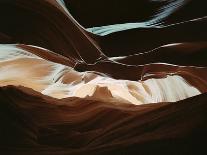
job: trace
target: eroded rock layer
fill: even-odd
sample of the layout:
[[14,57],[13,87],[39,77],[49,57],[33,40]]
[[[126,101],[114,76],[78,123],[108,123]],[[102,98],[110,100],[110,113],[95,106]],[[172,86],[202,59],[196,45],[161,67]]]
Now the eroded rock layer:
[[0,154],[58,154],[93,154],[99,155],[114,154],[206,154],[205,141],[207,132],[207,60],[207,30],[207,9],[204,0],[143,0],[137,1],[112,0],[99,3],[93,0],[85,1],[73,0],[0,0],[0,15],[1,19],[0,30],[0,113],[1,117],[0,138]]

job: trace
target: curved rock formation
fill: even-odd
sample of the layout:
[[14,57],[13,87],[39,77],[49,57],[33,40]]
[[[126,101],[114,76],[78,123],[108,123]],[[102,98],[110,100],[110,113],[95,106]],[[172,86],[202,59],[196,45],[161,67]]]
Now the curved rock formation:
[[0,154],[39,154],[45,155],[50,154],[59,155],[66,154],[77,155],[88,154],[92,155],[125,154],[206,154],[205,141],[207,134],[207,60],[207,30],[207,9],[204,0],[142,0],[138,1],[110,0],[99,2],[92,0],[85,1],[77,0],[0,0],[0,16],[2,21],[0,25],[0,113],[1,117],[0,140]]

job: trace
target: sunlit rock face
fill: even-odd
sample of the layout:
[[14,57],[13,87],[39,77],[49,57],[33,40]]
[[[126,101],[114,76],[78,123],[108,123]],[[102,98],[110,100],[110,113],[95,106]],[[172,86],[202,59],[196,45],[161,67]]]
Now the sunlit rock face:
[[78,0],[0,0],[0,128],[0,155],[78,155],[132,155],[136,154],[145,155],[172,155],[183,154],[192,155],[207,154],[206,148],[207,130],[207,12],[206,0]]
[[[14,45],[1,45],[0,48],[1,53],[0,58],[0,85],[3,86],[11,85],[28,87],[49,96],[56,98],[62,98],[73,97],[88,98],[105,101],[118,102],[125,102],[133,104],[157,103],[162,102],[173,102],[197,95],[201,93],[198,89],[189,83],[181,75],[168,75],[162,78],[152,78],[145,80],[134,81],[114,79],[110,77],[98,74],[95,72],[77,72],[71,67],[49,61],[42,58],[23,49],[19,48]],[[136,72],[134,72],[135,76]]]

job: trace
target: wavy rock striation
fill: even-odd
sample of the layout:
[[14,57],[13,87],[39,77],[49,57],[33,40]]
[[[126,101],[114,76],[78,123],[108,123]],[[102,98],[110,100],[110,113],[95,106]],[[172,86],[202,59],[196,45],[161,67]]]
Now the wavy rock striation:
[[207,93],[207,30],[207,9],[204,0],[142,0],[138,1],[110,0],[98,3],[93,0],[84,1],[78,0],[0,0],[0,15],[1,19],[0,30],[0,117],[1,122],[0,133],[0,154],[29,154],[80,155],[84,154],[97,155],[114,154],[206,154],[205,141],[207,137]]

